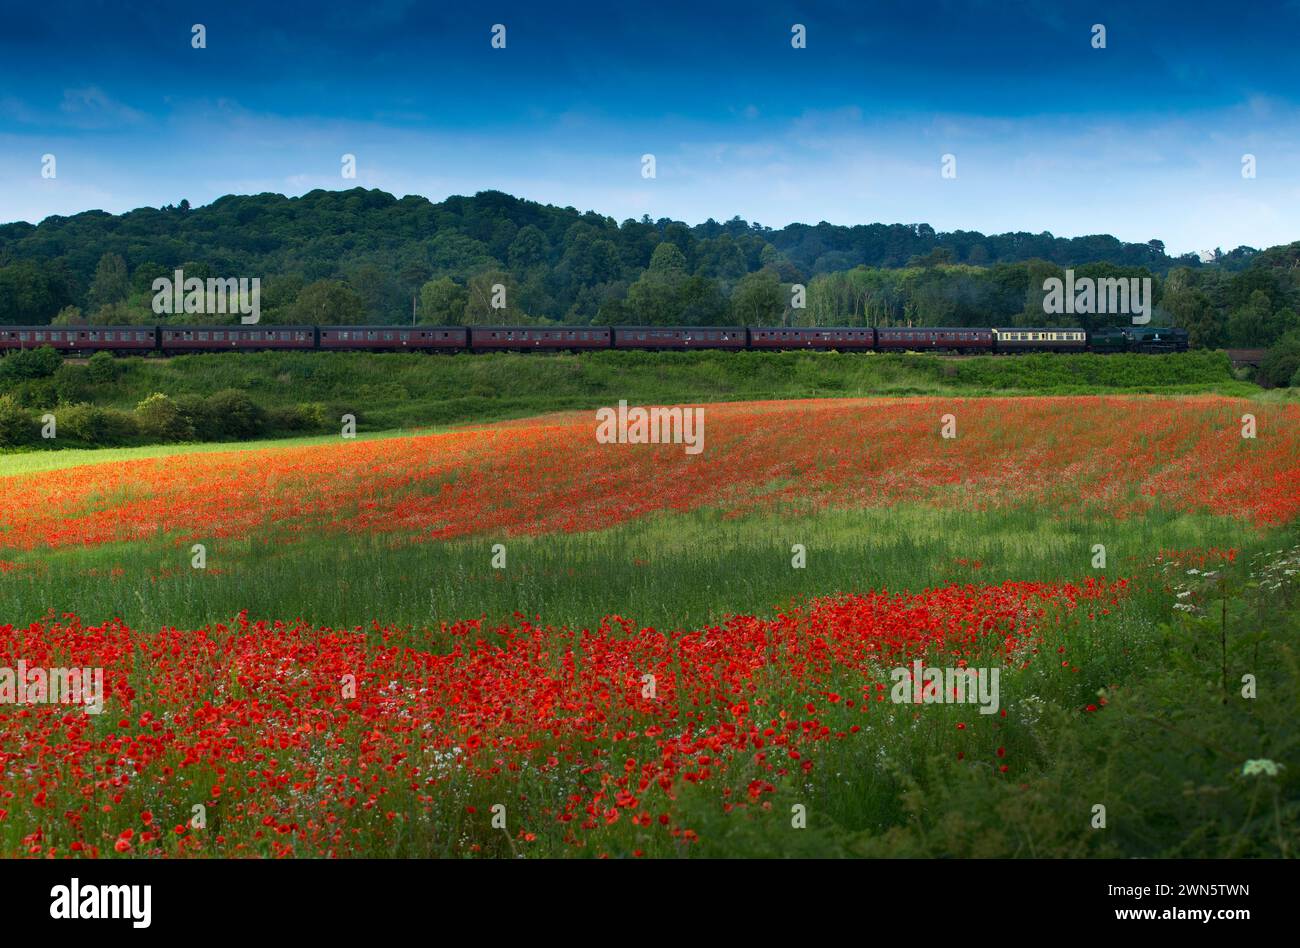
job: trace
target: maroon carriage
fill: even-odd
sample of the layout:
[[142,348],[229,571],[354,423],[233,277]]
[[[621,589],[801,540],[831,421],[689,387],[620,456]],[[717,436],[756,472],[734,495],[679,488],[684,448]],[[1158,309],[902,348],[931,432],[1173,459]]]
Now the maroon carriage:
[[198,327],[161,327],[160,348],[166,353],[269,350],[312,350],[316,348],[316,327],[306,326],[251,326],[231,325]]
[[48,346],[65,353],[93,353],[99,351],[138,353],[153,351],[156,347],[156,326],[77,326],[71,327],[42,326],[38,327],[0,327],[0,351],[37,348]]
[[955,328],[935,327],[889,327],[876,329],[878,351],[951,351],[967,353],[992,351],[993,346],[993,333],[991,329],[959,327]]
[[858,351],[869,351],[875,347],[874,329],[858,327],[799,327],[795,328],[753,328],[749,330],[751,348],[756,350],[791,349]]
[[576,327],[554,328],[476,326],[470,329],[470,346],[474,352],[492,351],[577,350],[605,349],[610,347],[610,329],[606,327]]
[[663,350],[712,349],[743,349],[747,347],[747,331],[742,327],[633,327],[613,327],[613,347],[620,349]]
[[468,330],[464,327],[397,326],[324,326],[319,329],[319,346],[322,350],[419,351],[463,351],[468,345]]

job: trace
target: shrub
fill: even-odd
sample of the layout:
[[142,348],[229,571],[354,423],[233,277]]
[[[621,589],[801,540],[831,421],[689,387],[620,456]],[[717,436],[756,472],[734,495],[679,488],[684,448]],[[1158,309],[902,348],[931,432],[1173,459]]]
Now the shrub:
[[280,432],[300,432],[317,430],[323,427],[319,422],[317,415],[310,406],[302,405],[269,408],[266,412],[266,425],[269,430]]
[[70,404],[89,400],[92,396],[87,367],[71,363],[64,363],[50,381],[54,391],[57,402]]
[[182,394],[175,397],[172,401],[178,417],[192,433],[194,438],[199,441],[213,441],[220,436],[207,400],[202,395],[192,394]]
[[265,422],[264,412],[246,393],[235,389],[227,389],[215,393],[207,398],[207,409],[218,437],[241,439],[256,437],[263,429]]
[[30,409],[48,408],[54,405],[59,401],[57,388],[54,378],[39,378],[26,380],[12,388],[11,393],[18,403]]
[[51,377],[62,364],[62,358],[56,350],[47,345],[37,349],[27,349],[14,352],[0,360],[0,381],[12,382]]
[[182,441],[192,439],[195,433],[194,429],[183,416],[172,399],[163,393],[153,393],[136,406],[135,413],[142,433],[151,439],[163,441]]
[[102,351],[96,353],[88,360],[87,367],[88,375],[93,383],[102,385],[111,383],[117,378],[119,366],[115,357],[109,352]]
[[79,404],[60,408],[56,413],[57,437],[90,446],[118,446],[130,443],[138,438],[140,428],[133,415],[116,409],[102,408],[86,404]]
[[1267,386],[1285,386],[1293,384],[1293,378],[1300,370],[1300,331],[1294,331],[1282,336],[1268,352],[1260,366],[1259,377],[1261,383]]
[[0,395],[0,447],[15,447],[33,442],[36,436],[36,428],[33,418],[11,395]]

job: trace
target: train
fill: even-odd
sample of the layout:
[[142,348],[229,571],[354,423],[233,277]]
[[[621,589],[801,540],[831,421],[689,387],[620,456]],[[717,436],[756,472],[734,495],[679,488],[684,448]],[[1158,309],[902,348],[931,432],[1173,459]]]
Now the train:
[[168,356],[204,352],[282,350],[456,353],[460,352],[632,350],[655,351],[716,350],[808,350],[854,352],[925,352],[961,354],[1043,352],[1132,352],[1159,354],[1187,351],[1188,331],[1170,327],[1126,326],[1087,330],[1082,328],[856,327],[461,326],[326,326],[252,325],[198,326],[159,325],[155,326],[0,326],[0,352],[49,346],[67,355],[84,356],[103,351],[118,355],[157,353]]

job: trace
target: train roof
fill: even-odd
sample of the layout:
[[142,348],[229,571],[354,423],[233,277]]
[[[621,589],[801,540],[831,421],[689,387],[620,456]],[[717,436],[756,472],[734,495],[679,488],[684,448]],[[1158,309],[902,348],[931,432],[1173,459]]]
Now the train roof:
[[75,325],[45,324],[33,326],[0,325],[0,331],[100,331],[151,330],[155,328],[155,324],[120,325],[91,325],[79,324]]
[[[164,331],[179,331],[183,332],[196,331],[224,331],[233,330],[256,331],[272,330],[277,331],[312,331],[315,327],[311,325],[266,324],[258,323],[252,324],[234,323],[232,324],[202,325],[158,324],[158,328]],[[151,326],[143,328],[155,328]]]
[[473,330],[490,330],[494,331],[511,330],[564,331],[578,331],[609,330],[609,325],[583,325],[575,324],[571,325],[474,325],[466,327],[451,327],[455,328],[467,328]]
[[342,325],[322,325],[318,327],[322,330],[350,330],[385,331],[410,331],[414,330],[431,331],[466,330],[466,326],[443,326],[424,324],[413,325],[409,324],[383,325],[361,324],[344,324]]
[[993,327],[991,331],[996,332],[1086,332],[1087,330],[1081,326],[1025,326],[1023,327],[1013,326],[1011,327]]
[[742,331],[748,327],[742,326],[654,326],[631,325],[616,325],[611,328],[617,331],[729,331]]

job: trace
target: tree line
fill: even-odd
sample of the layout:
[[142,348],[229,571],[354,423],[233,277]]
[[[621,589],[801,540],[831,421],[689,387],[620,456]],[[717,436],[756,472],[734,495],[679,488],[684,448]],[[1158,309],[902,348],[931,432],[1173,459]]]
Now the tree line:
[[531,202],[493,191],[436,202],[360,188],[341,192],[317,190],[297,199],[275,194],[224,197],[205,207],[142,208],[118,216],[99,211],[0,226],[0,324],[138,324],[194,322],[194,315],[157,316],[152,309],[153,281],[182,268],[186,277],[259,277],[263,322],[283,324],[388,324],[803,325],[1086,325],[1103,320],[1079,315],[1045,316],[1042,305],[1043,281],[1072,267],[1078,276],[1152,278],[1157,322],[1187,327],[1194,347],[1266,348],[1300,329],[1300,243],[1259,252],[1247,246],[1209,256],[1170,257],[1159,240],[1128,244],[1108,235],[1068,238],[1022,233],[937,232],[927,224],[791,225],[776,230],[741,218],[692,226],[670,219],[617,221],[601,215]]

